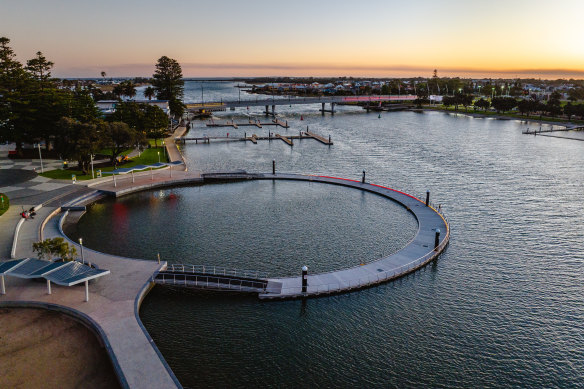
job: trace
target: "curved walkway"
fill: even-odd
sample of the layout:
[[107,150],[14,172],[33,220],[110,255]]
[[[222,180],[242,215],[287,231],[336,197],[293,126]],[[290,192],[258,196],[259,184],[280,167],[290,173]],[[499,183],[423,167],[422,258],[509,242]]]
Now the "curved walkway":
[[[262,179],[274,179],[297,180],[340,185],[367,191],[378,194],[401,204],[416,217],[418,224],[418,231],[414,238],[403,248],[395,253],[364,265],[331,272],[309,275],[306,292],[302,292],[302,277],[293,277],[269,279],[267,292],[258,296],[263,299],[292,298],[345,292],[370,286],[394,279],[416,270],[436,258],[445,248],[449,240],[450,233],[448,224],[444,217],[431,206],[426,206],[424,202],[408,194],[378,185],[340,178],[319,176],[306,176],[291,174],[278,174],[274,175],[264,174]],[[437,228],[440,230],[439,243],[438,248],[434,247]],[[270,290],[270,284],[275,286]]]
[[[449,225],[445,219],[437,210],[411,195],[378,185],[334,177],[279,173],[275,174],[250,174],[242,172],[210,173],[201,176],[182,172],[173,178],[168,177],[164,180],[137,182],[132,185],[128,183],[123,187],[114,187],[110,182],[101,189],[117,197],[139,191],[160,187],[168,187],[180,185],[198,184],[211,180],[230,181],[252,179],[309,181],[346,186],[378,194],[401,204],[415,216],[418,222],[418,230],[416,236],[403,248],[395,253],[364,265],[332,272],[309,275],[307,291],[303,293],[301,277],[271,278],[265,293],[258,296],[262,299],[293,298],[345,292],[370,286],[397,278],[416,270],[436,258],[444,249],[448,243],[450,235]],[[436,229],[440,229],[439,244],[435,249]]]
[[[141,388],[146,387],[168,388],[181,387],[179,383],[143,326],[138,315],[140,303],[152,285],[152,274],[165,268],[166,264],[118,257],[84,248],[84,256],[99,267],[110,269],[110,275],[90,285],[90,302],[84,302],[84,288],[54,288],[52,295],[47,295],[44,284],[11,279],[7,286],[7,295],[0,295],[0,305],[36,306],[55,307],[85,317],[102,337],[123,387]],[[437,257],[448,243],[449,229],[447,222],[438,212],[410,195],[372,184],[330,177],[289,174],[248,174],[244,172],[222,175],[210,174],[201,176],[198,172],[177,172],[161,171],[154,174],[137,175],[133,183],[131,176],[119,181],[115,187],[111,181],[99,180],[91,188],[115,196],[119,196],[158,187],[199,184],[208,180],[276,179],[310,181],[348,186],[380,194],[402,204],[414,214],[420,226],[415,237],[406,247],[394,254],[363,266],[327,273],[309,275],[307,293],[301,293],[301,277],[272,279],[272,284],[280,286],[278,290],[270,290],[259,298],[291,298],[341,292],[364,287],[389,280],[413,271]],[[28,224],[18,247],[17,257],[28,256],[31,242],[37,241],[41,234],[46,238],[64,236],[60,227],[63,218],[52,217],[61,207],[45,207],[42,217],[36,218]],[[84,203],[95,199],[90,191],[78,196],[78,202]],[[440,228],[442,232],[438,249],[434,251],[435,228]],[[68,205],[76,205],[75,199]]]

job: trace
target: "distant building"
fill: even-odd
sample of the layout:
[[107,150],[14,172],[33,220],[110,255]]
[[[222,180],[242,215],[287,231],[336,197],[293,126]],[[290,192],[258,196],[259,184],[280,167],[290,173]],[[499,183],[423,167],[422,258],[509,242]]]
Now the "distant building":
[[[116,109],[116,105],[121,102],[117,100],[102,100],[96,102],[96,107],[100,110],[102,114],[107,115],[113,114]],[[170,116],[169,101],[167,100],[131,100],[131,101],[140,104],[145,104],[158,106],[160,108],[168,115]],[[130,102],[129,100],[123,102]]]

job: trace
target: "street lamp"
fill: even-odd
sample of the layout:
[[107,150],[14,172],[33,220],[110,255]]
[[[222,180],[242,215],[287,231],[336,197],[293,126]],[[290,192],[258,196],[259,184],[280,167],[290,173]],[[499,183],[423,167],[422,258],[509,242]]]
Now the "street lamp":
[[83,247],[83,243],[82,238],[79,238],[79,242],[81,250],[82,263],[84,264],[85,263],[84,260]]
[[41,167],[41,173],[44,173],[42,158],[41,152],[40,141],[38,144],[39,155]]
[[93,161],[94,155],[92,154],[90,154],[91,161],[92,175],[92,179],[96,178],[94,176],[94,166]]

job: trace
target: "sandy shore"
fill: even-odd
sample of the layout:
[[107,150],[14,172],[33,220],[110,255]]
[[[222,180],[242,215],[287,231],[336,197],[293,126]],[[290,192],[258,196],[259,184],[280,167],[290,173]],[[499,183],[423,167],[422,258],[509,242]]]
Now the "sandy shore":
[[107,354],[92,331],[70,317],[60,313],[42,309],[14,308],[0,308],[0,388],[120,388]]

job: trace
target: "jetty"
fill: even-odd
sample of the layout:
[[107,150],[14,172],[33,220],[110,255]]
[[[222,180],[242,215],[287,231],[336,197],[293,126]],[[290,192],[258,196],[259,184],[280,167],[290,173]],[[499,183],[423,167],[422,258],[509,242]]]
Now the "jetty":
[[522,134],[535,135],[546,133],[558,132],[577,131],[582,130],[584,129],[584,125],[575,125],[573,126],[561,128],[554,128],[552,125],[552,128],[548,129],[541,129],[541,127],[538,129],[540,130],[536,129],[530,131],[529,128],[525,131],[522,132]]
[[273,139],[279,139],[283,141],[288,145],[293,146],[293,139],[314,139],[323,144],[329,146],[334,145],[330,135],[327,138],[312,132],[306,131],[300,131],[298,135],[289,135],[273,134],[272,132],[268,132],[268,136],[259,136],[255,133],[248,137],[246,132],[243,137],[215,136],[189,137],[178,137],[174,140],[183,144],[187,141],[195,141],[196,144],[200,143],[209,144],[211,140],[220,141],[249,141],[257,145],[258,140],[266,140],[270,141]]
[[243,126],[255,126],[261,128],[264,126],[279,126],[283,128],[289,128],[287,121],[284,122],[278,119],[274,119],[270,122],[262,122],[258,120],[251,120],[251,118],[248,122],[240,123],[235,123],[234,121],[222,123],[216,123],[212,121],[206,124],[207,127],[231,127],[236,128]]

